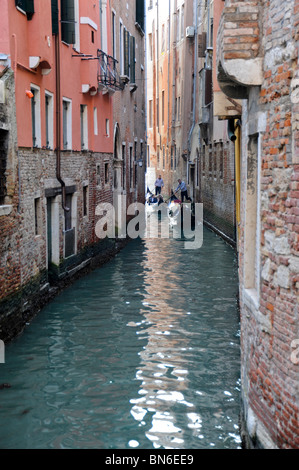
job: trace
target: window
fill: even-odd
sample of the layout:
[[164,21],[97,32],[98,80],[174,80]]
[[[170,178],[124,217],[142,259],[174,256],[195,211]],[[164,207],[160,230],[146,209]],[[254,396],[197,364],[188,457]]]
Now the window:
[[46,148],[51,149],[53,149],[53,116],[53,96],[51,93],[47,92],[45,94],[45,116],[46,138]]
[[33,95],[33,96],[31,100],[31,107],[32,129],[32,143],[33,147],[41,147],[41,130],[40,107],[40,88],[34,85],[31,85],[31,91]]
[[73,216],[72,218],[73,210],[73,194],[66,194],[66,206],[69,210],[68,211],[64,211],[65,225],[65,258],[66,258],[75,254],[75,229],[73,226]]
[[84,217],[88,215],[88,185],[84,185],[83,188],[83,215]]
[[84,150],[88,149],[88,131],[87,112],[87,105],[82,105],[81,103],[80,108],[80,117],[81,137],[81,149]]
[[129,61],[130,65],[130,81],[133,85],[135,82],[135,37],[131,35],[130,38],[130,57]]
[[104,179],[105,185],[109,184],[109,162],[105,162],[104,167]]
[[138,24],[142,31],[144,31],[144,13],[145,15],[144,8],[144,0],[136,0],[136,23]]
[[106,119],[105,122],[105,127],[106,137],[109,137],[110,135],[110,123],[109,119]]
[[120,26],[119,30],[120,34],[119,39],[119,60],[120,74],[123,75],[124,73],[124,55],[123,36],[123,25],[120,21]]
[[15,5],[27,14],[27,18],[29,21],[32,17],[34,13],[34,0],[15,0]]
[[151,99],[149,102],[149,128],[152,128],[153,126],[153,102]]
[[164,124],[164,119],[165,109],[164,111],[165,103],[164,89],[162,92],[162,127]]
[[34,211],[35,229],[35,236],[37,236],[41,234],[41,201],[40,197],[34,199]]
[[94,135],[98,135],[98,124],[97,109],[98,108],[94,107],[94,114],[93,112],[94,116]]
[[124,143],[122,146],[122,154],[123,166],[122,183],[123,188],[125,189],[126,185],[126,146]]
[[184,5],[182,5],[181,12],[181,38],[185,37],[184,36]]
[[101,184],[101,167],[99,163],[96,166],[96,182],[97,186],[100,186]]
[[58,0],[51,0],[51,5],[52,23],[52,34],[57,35],[58,33]]
[[62,41],[68,44],[76,44],[75,23],[75,7],[74,0],[61,0],[61,37]]
[[71,100],[64,98],[63,101],[63,150],[67,150],[72,148],[72,111],[72,105]]
[[131,145],[129,150],[130,154],[129,156],[130,160],[130,188],[134,187],[133,186],[133,149]]
[[162,28],[162,34],[161,49],[162,54],[165,50],[165,26],[163,23]]
[[149,53],[149,60],[152,61],[153,59],[153,43],[152,34],[151,32],[148,36],[148,41],[149,47],[148,45]]
[[0,205],[1,205],[5,204],[6,188],[6,168],[7,164],[8,144],[8,131],[0,129]]
[[112,54],[115,59],[116,56],[116,17],[115,12],[112,12]]
[[124,75],[128,77],[130,76],[130,34],[128,30],[124,29]]

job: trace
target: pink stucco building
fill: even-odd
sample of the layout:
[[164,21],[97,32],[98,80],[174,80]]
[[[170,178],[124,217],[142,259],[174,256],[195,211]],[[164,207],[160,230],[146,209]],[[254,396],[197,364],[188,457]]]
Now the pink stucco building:
[[[115,152],[115,121],[120,121],[112,112],[117,95],[131,96],[130,79],[123,81],[119,74],[119,62],[114,45],[114,12],[110,0],[91,2],[80,0],[2,0],[1,5],[0,28],[0,252],[0,339],[5,340],[13,337],[53,290],[53,285],[60,286],[75,274],[114,253],[119,245],[115,239],[100,240],[94,231],[97,222],[96,207],[101,202],[113,203],[116,177],[115,160],[120,167],[128,167],[129,154],[121,162]],[[144,187],[141,167],[134,181],[138,189],[133,194],[137,200]],[[144,139],[144,124],[134,136],[138,141]],[[132,10],[135,21],[140,1],[133,1]],[[122,48],[123,59],[129,59]],[[140,51],[144,50],[141,35]]]

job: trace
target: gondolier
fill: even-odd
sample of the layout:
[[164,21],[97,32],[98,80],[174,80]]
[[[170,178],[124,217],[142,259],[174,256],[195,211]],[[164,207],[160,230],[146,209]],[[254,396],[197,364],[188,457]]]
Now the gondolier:
[[156,195],[161,194],[161,191],[164,186],[164,183],[162,178],[160,174],[155,183],[155,193]]
[[185,182],[180,179],[178,179],[178,183],[179,183],[175,191],[175,194],[179,189],[181,192],[181,202],[184,202],[184,198],[186,198],[186,201],[191,201],[191,199],[192,198],[188,197],[188,193],[187,188]]

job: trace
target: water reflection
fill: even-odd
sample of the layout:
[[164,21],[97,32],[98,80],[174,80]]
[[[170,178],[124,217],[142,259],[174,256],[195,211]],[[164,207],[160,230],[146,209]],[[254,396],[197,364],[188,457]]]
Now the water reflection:
[[147,240],[131,242],[113,261],[77,282],[43,310],[21,337],[7,348],[6,363],[1,369],[1,382],[11,383],[11,388],[1,390],[0,421],[0,448],[95,448],[106,449],[143,448],[237,448],[241,445],[238,433],[239,403],[239,353],[238,322],[235,300],[237,281],[232,250],[206,230],[201,250],[185,250],[181,240]]

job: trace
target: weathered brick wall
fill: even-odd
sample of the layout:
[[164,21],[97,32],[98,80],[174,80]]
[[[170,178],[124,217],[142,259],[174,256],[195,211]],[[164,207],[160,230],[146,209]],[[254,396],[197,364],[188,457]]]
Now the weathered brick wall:
[[203,204],[203,211],[204,221],[225,235],[231,240],[235,241],[235,198],[234,151],[234,145],[231,141],[218,142],[214,142],[201,148],[200,165],[200,200]]
[[223,46],[221,50],[221,54],[224,59],[239,59],[241,58],[248,59],[256,57],[261,54],[260,35],[260,23],[261,19],[259,14],[260,2],[256,0],[248,0],[244,1],[232,0],[226,0],[224,13],[222,16],[219,28],[219,32],[223,38]]
[[[258,101],[256,90],[249,90],[248,114],[243,116],[242,222],[239,265],[240,271],[242,375],[242,393],[247,432],[250,437],[250,445],[266,447],[295,448],[299,447],[298,418],[298,389],[299,369],[298,356],[292,355],[298,337],[299,251],[299,190],[298,139],[298,111],[296,97],[298,70],[298,2],[272,0],[264,2],[261,20],[263,25],[262,46],[264,53],[263,80]],[[256,235],[261,244],[257,247],[257,261],[259,268],[257,274],[257,292],[256,297],[246,289],[245,266],[246,245],[245,222],[247,217],[245,204],[247,181],[248,138],[256,132],[258,136],[260,159],[260,186],[257,198],[260,211]]]

